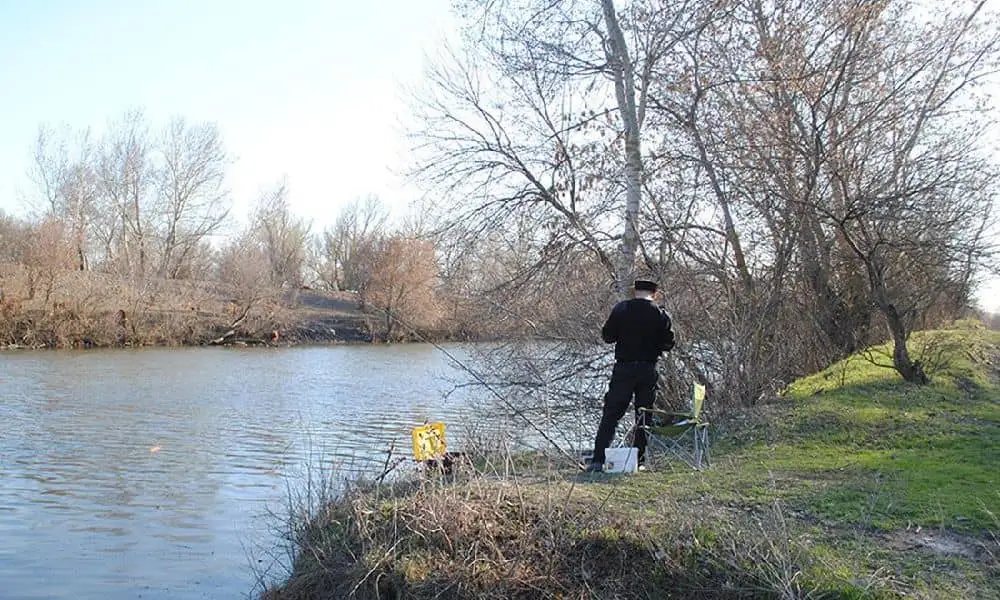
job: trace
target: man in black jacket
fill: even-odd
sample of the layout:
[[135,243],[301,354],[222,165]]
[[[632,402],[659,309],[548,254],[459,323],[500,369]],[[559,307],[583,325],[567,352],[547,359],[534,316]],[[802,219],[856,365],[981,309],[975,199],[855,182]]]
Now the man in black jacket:
[[[587,472],[603,471],[606,448],[610,445],[618,423],[628,409],[634,394],[637,425],[646,416],[638,410],[644,407],[652,407],[658,382],[656,363],[662,352],[671,350],[675,345],[669,314],[654,303],[657,287],[655,282],[641,279],[634,282],[634,298],[620,302],[614,307],[602,329],[602,338],[607,343],[615,343],[615,362],[608,391],[605,396],[602,417],[597,432],[592,462],[584,468]],[[642,427],[636,427],[633,441],[638,450],[638,459],[640,466],[645,460],[646,434]]]

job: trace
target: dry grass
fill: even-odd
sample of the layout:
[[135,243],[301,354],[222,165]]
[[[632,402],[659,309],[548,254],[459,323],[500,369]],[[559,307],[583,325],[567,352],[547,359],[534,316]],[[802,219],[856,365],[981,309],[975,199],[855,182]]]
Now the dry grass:
[[[496,470],[462,473],[453,478],[413,478],[386,484],[354,483],[341,493],[307,507],[299,496],[298,509],[289,511],[283,527],[293,558],[285,582],[262,593],[262,600],[314,600],[340,598],[485,599],[528,598],[575,599],[674,598],[744,599],[877,598],[889,587],[874,569],[854,583],[830,575],[823,564],[811,558],[812,540],[794,534],[779,505],[753,515],[703,504],[696,510],[667,495],[638,507],[622,501],[614,477],[582,482],[555,472],[539,472],[537,464],[529,477],[497,475]],[[506,457],[496,462],[507,466],[523,462]]]
[[[205,344],[227,332],[243,311],[234,299],[237,295],[224,284],[197,281],[150,279],[133,280],[95,272],[62,271],[43,278],[21,265],[3,264],[0,269],[0,347],[53,348]],[[277,292],[255,300],[248,314],[228,341],[247,343],[283,343],[318,342],[359,338],[352,333],[364,325],[357,311],[351,312],[344,300],[329,306],[311,307],[294,296],[283,298]],[[314,299],[324,294],[314,293],[309,297]],[[277,331],[279,335],[276,341],[272,333]]]
[[602,530],[624,530],[627,525],[610,516],[591,517],[585,508],[571,503],[564,505],[525,502],[514,486],[500,484],[484,485],[484,479],[471,484],[447,489],[431,484],[409,489],[393,487],[378,493],[349,492],[341,502],[330,505],[299,540],[302,550],[296,558],[294,575],[281,590],[264,595],[268,598],[310,598],[377,597],[446,598],[633,597],[638,590],[629,588],[652,568],[652,560],[639,535],[603,536]]

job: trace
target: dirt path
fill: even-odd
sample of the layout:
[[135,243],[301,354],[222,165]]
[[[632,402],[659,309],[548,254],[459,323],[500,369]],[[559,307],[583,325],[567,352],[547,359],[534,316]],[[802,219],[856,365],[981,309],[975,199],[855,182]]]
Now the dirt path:
[[281,335],[284,342],[294,344],[313,344],[356,342],[368,342],[372,340],[367,315],[360,307],[360,300],[356,292],[325,292],[313,290],[299,290],[293,298],[289,298],[288,323]]

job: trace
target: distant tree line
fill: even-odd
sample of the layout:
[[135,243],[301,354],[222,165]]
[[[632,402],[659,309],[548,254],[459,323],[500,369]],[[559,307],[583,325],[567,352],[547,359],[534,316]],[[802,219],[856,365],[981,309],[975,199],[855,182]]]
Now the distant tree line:
[[310,222],[291,211],[287,182],[280,182],[260,195],[245,225],[237,230],[225,177],[230,160],[216,125],[175,119],[160,130],[154,129],[140,111],[130,111],[112,124],[100,139],[85,131],[41,126],[33,151],[31,172],[34,211],[22,218],[0,213],[0,306],[7,318],[0,330],[0,343],[67,346],[83,338],[101,345],[125,339],[137,342],[192,341],[195,314],[208,312],[227,317],[226,327],[254,318],[267,320],[303,286],[333,291],[351,291],[372,315],[372,334],[381,339],[398,339],[420,331],[441,335],[443,325],[437,301],[437,273],[433,240],[410,224],[390,228],[387,209],[375,196],[350,203],[341,209],[333,226],[314,233]]

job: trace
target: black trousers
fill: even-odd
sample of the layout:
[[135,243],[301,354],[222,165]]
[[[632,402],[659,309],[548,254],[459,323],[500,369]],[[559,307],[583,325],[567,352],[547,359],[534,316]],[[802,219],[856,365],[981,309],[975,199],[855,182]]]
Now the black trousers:
[[[634,396],[634,404],[637,424],[646,424],[649,415],[639,412],[639,408],[648,408],[653,406],[658,383],[658,375],[655,362],[617,362],[614,366],[608,390],[605,396],[602,416],[596,437],[592,462],[599,463],[605,462],[605,451],[612,441],[619,421],[625,414]],[[632,443],[638,450],[638,457],[640,464],[645,460],[646,436],[645,430],[637,426],[634,431]]]

